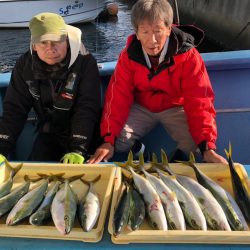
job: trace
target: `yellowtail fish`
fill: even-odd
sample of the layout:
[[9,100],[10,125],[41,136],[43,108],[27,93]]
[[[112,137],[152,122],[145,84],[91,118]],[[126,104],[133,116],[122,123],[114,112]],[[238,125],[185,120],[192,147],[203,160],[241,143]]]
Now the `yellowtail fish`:
[[85,184],[89,185],[89,189],[88,189],[87,193],[83,199],[79,201],[78,205],[78,209],[77,212],[79,221],[81,226],[85,232],[88,232],[92,230],[92,229],[95,225],[99,217],[100,213],[100,201],[98,195],[95,190],[94,186],[94,182],[95,183],[100,179],[101,175],[100,175],[92,181],[88,181],[81,179]]
[[10,191],[13,185],[13,179],[14,177],[21,168],[22,168],[23,164],[24,163],[19,164],[18,166],[14,168],[10,165],[8,161],[5,161],[5,165],[7,169],[8,168],[10,175],[5,178],[4,182],[0,183],[0,198],[8,194]]
[[154,188],[158,194],[162,202],[165,213],[167,219],[168,225],[170,229],[181,230],[185,230],[186,226],[184,216],[175,193],[160,179],[153,175],[148,173],[143,169],[142,170],[147,179],[151,184]]
[[195,173],[197,179],[199,183],[210,191],[221,206],[225,213],[232,229],[237,231],[248,230],[248,226],[241,211],[234,200],[230,193],[228,192],[215,182],[203,173],[195,164],[195,159],[193,154],[191,152],[190,156],[190,160],[187,162],[182,162],[182,163],[191,167],[192,167]]
[[145,204],[142,197],[139,193],[133,186],[134,185],[130,185],[130,201],[129,212],[128,225],[131,230],[134,231],[139,229],[141,225],[145,218],[146,211],[145,210]]
[[11,191],[10,193],[1,198],[0,199],[0,217],[2,216],[12,209],[19,200],[28,192],[30,185],[30,181],[26,180],[28,181],[25,180],[25,182],[19,185],[12,190]]
[[13,225],[18,223],[18,222],[31,215],[33,212],[43,200],[45,193],[48,187],[48,180],[42,180],[40,184],[39,184],[33,189],[23,196],[17,203],[10,212],[7,218],[6,223],[8,225]]
[[125,186],[126,187],[121,190],[121,196],[116,207],[115,208],[113,220],[113,235],[116,237],[120,234],[127,224],[128,222],[129,214],[130,202],[131,192],[130,192],[128,184],[125,182],[124,184]]
[[54,223],[57,229],[60,233],[65,235],[70,233],[71,230],[74,224],[77,207],[78,200],[77,196],[74,192],[70,186],[70,182],[77,179],[81,178],[83,175],[78,175],[80,176],[76,176],[66,179],[65,182],[56,194],[52,202],[51,209],[51,215]]
[[[176,176],[172,172],[169,166],[167,156],[163,150],[161,150],[162,163],[157,163],[157,159],[153,160],[152,165],[153,167],[157,167],[156,170],[159,176],[165,184],[167,186],[174,192],[177,198],[181,208],[183,212],[184,217],[187,223],[192,229],[197,230],[207,230],[207,225],[205,217],[198,203],[192,193],[190,192],[185,188],[176,180]],[[157,169],[159,167],[167,172],[172,175],[171,176],[163,174],[159,169]],[[153,155],[153,159],[156,158]]]
[[160,172],[158,172],[160,177],[162,180],[176,195],[183,212],[185,219],[190,227],[195,230],[207,230],[207,227],[206,220],[202,211],[199,205],[191,192],[190,192],[181,185],[176,179],[176,177],[172,176],[167,176],[164,174]]
[[161,200],[159,196],[153,187],[147,179],[143,177],[136,173],[135,172],[132,168],[133,167],[129,167],[130,170],[132,174],[135,185],[138,190],[143,197],[144,202],[145,201],[146,205],[146,209],[150,219],[150,222],[153,228],[161,230],[166,230],[168,229],[167,222],[163,206]]
[[30,224],[38,226],[40,225],[44,225],[51,217],[51,213],[50,210],[52,202],[61,182],[59,181],[52,181],[50,185],[42,202],[40,205],[30,217],[29,220]]
[[237,203],[242,211],[244,216],[247,220],[249,223],[250,221],[250,197],[248,191],[242,182],[242,181],[237,171],[236,171],[232,157],[232,148],[230,143],[228,152],[225,148],[225,152],[226,154],[228,159],[229,169],[230,167],[231,178],[233,189]]
[[231,229],[226,217],[225,213],[220,205],[211,193],[210,191],[205,188],[196,181],[189,177],[185,176],[177,175],[176,177],[178,182],[182,185],[193,194],[201,208],[206,220],[209,227],[214,230],[220,230],[231,231]]

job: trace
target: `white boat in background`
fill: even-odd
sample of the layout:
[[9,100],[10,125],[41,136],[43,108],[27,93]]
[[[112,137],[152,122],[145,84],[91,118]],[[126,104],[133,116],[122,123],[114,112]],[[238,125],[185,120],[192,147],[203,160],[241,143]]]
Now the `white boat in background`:
[[42,12],[53,12],[58,14],[62,16],[67,24],[72,24],[93,21],[98,15],[105,7],[105,0],[0,0],[0,28],[6,28],[27,27],[31,18],[35,15]]

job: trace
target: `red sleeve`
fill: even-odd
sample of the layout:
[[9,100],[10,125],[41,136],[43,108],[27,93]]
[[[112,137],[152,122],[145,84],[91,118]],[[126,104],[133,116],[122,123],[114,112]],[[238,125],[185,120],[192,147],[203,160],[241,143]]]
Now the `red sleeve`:
[[114,144],[115,139],[120,133],[128,117],[129,111],[132,104],[134,100],[133,91],[134,93],[134,82],[133,78],[134,76],[132,64],[127,55],[126,50],[123,50],[120,55],[114,72],[112,76],[105,94],[104,106],[101,123],[101,136],[104,137],[104,141]]
[[189,126],[190,132],[194,140],[197,145],[204,141],[207,141],[207,146],[212,149],[216,149],[215,143],[217,138],[217,130],[215,118],[214,99],[214,94],[204,62],[200,55],[198,51],[194,48],[187,52],[187,57],[183,64],[183,74],[181,84],[184,100],[184,109],[187,115],[187,119]]

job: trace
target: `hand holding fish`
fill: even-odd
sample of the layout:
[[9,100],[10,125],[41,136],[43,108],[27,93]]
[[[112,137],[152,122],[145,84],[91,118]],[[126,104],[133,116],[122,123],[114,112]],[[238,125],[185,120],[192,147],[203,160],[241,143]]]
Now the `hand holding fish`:
[[227,163],[226,159],[218,154],[213,150],[210,149],[205,151],[204,150],[203,159],[205,162],[214,163],[222,163],[227,164]]

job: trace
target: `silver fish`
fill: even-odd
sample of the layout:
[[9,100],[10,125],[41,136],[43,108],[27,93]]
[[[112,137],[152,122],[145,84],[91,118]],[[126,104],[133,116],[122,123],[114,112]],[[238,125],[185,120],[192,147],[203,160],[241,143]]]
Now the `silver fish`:
[[148,180],[152,185],[158,194],[161,199],[166,216],[168,224],[168,225],[171,229],[180,230],[185,230],[186,226],[184,216],[182,210],[180,206],[177,198],[174,192],[160,179],[153,175],[148,173],[143,169],[142,170],[144,174]]
[[[190,158],[189,162],[183,162],[184,164],[189,166],[192,167],[196,175],[198,182],[210,191],[220,204],[226,215],[230,225],[233,230],[241,231],[244,230],[248,230],[248,226],[246,229],[247,224],[242,214],[235,201],[234,207],[233,207],[232,202],[233,198],[229,192],[228,192],[215,182],[203,173],[200,169],[196,167],[195,162],[194,155],[190,153]],[[237,209],[233,208],[237,207]]]
[[132,231],[139,229],[140,226],[144,220],[146,212],[145,209],[145,204],[139,192],[131,185],[130,186],[130,193],[131,191],[130,200],[129,212],[128,225]]
[[36,209],[43,199],[46,191],[48,187],[48,180],[42,180],[42,182],[33,189],[30,191],[20,199],[10,212],[7,218],[6,223],[8,225],[13,225],[32,214],[32,212]]
[[125,187],[126,188],[122,188],[121,191],[120,197],[116,207],[115,208],[113,220],[113,235],[116,237],[120,234],[123,229],[127,224],[129,216],[130,200],[131,193],[130,191],[127,183],[124,183]]
[[78,207],[78,211],[77,211],[80,224],[85,232],[89,232],[94,226],[100,214],[100,201],[98,196],[94,188],[94,186],[93,182],[90,182],[88,191],[85,197],[79,202]]
[[234,193],[237,203],[238,204],[246,219],[250,222],[250,196],[247,189],[243,183],[237,171],[236,170],[232,157],[232,147],[230,143],[228,152],[225,148],[225,152],[227,156],[228,160],[229,167],[231,175],[231,179]]
[[69,234],[74,224],[77,207],[77,201],[78,203],[77,197],[73,190],[72,189],[69,184],[69,179],[66,179],[65,182],[56,194],[53,200],[51,207],[51,213],[53,221],[58,231],[62,234]]
[[187,222],[192,229],[199,230],[207,230],[207,227],[206,220],[202,211],[199,205],[191,192],[190,192],[186,189],[178,182],[174,176],[167,176],[162,173],[158,171],[159,175],[162,180],[176,195],[183,212],[185,218]]
[[1,198],[0,199],[0,217],[12,209],[19,200],[27,193],[29,189],[30,183],[29,181],[26,181],[22,184],[21,184],[13,189],[10,193]]
[[61,182],[59,181],[53,181],[50,185],[50,186],[47,192],[46,193],[45,197],[40,205],[36,211],[30,216],[29,220],[30,224],[39,226],[44,224],[51,218],[51,214],[50,210],[52,202]]
[[207,223],[211,229],[216,230],[222,230],[231,231],[231,229],[224,212],[220,205],[211,193],[210,191],[205,188],[196,181],[189,177],[185,176],[177,175],[176,177],[179,183],[182,185],[193,194],[200,206],[206,219]]
[[5,178],[4,183],[3,181],[0,185],[0,198],[3,197],[9,193],[13,185],[13,179],[14,177],[17,173],[22,167],[23,165],[22,163],[20,164],[15,168],[11,167],[11,165],[6,161],[5,160],[5,165],[8,170],[10,174],[9,176]]
[[138,190],[142,195],[145,202],[148,215],[149,215],[150,221],[154,229],[155,228],[161,230],[166,230],[168,229],[167,222],[165,214],[161,200],[159,196],[153,187],[147,179],[134,172],[134,171],[130,166],[129,168],[132,174],[134,182]]

